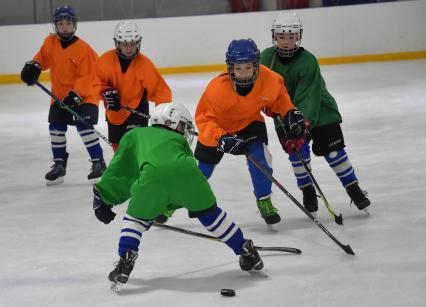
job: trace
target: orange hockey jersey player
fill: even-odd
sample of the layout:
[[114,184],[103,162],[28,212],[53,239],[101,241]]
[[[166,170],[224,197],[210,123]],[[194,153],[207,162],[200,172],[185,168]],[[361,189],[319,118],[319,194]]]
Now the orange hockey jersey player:
[[95,51],[84,41],[75,35],[77,24],[77,18],[73,8],[66,6],[59,6],[53,14],[53,22],[56,33],[48,36],[45,40],[39,52],[34,56],[33,60],[26,63],[21,73],[21,78],[26,84],[31,85],[37,80],[42,70],[50,69],[53,94],[62,100],[62,105],[51,101],[48,120],[54,164],[45,177],[48,185],[61,183],[66,172],[68,154],[66,150],[66,133],[68,125],[75,125],[90,155],[92,163],[88,179],[95,182],[100,177],[106,167],[97,135],[84,124],[74,119],[72,113],[62,107],[65,105],[72,109],[88,122],[93,125],[97,124],[98,118],[98,104],[101,97],[91,85],[91,81],[96,74],[96,61],[98,57]]
[[[271,156],[267,147],[268,140],[266,126],[261,111],[270,116],[280,115],[291,127],[287,135],[292,146],[299,146],[303,143],[304,129],[303,116],[292,104],[281,76],[264,66],[259,64],[260,53],[254,41],[250,39],[232,40],[226,55],[226,61],[228,68],[228,73],[220,75],[210,82],[200,100],[196,110],[195,118],[199,133],[195,156],[199,163],[199,167],[207,178],[211,177],[214,168],[220,161],[224,153],[237,154],[249,153],[258,160],[267,171],[272,175]],[[257,169],[249,159],[248,166],[254,188],[254,192],[259,210],[269,229],[274,230],[281,219],[276,209],[271,202],[271,181]]]
[[[99,89],[104,98],[108,125],[108,137],[115,151],[122,136],[129,130],[136,127],[145,127],[148,123],[149,108],[148,101],[152,101],[158,104],[172,101],[172,96],[171,91],[167,84],[154,65],[149,58],[139,52],[142,38],[139,28],[133,21],[124,21],[117,24],[114,35],[115,49],[107,51],[101,56],[97,66],[97,77],[100,84]],[[146,115],[146,117],[131,113],[123,108],[123,105]]]

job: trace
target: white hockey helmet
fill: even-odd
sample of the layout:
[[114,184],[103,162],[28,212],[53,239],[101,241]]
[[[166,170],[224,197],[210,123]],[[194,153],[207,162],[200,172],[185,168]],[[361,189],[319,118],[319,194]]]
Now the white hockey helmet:
[[[278,55],[282,57],[290,57],[294,55],[296,51],[300,48],[301,44],[302,36],[303,32],[303,28],[301,20],[297,14],[293,12],[292,13],[286,12],[282,12],[277,15],[273,23],[271,31],[272,33],[272,42]],[[276,34],[280,34],[281,33],[297,33],[297,40],[296,44],[294,48],[282,48],[278,47],[276,38]]]
[[168,128],[176,131],[183,134],[186,138],[189,145],[191,145],[195,134],[194,129],[193,120],[191,115],[188,109],[183,105],[179,103],[173,102],[171,103],[164,103],[160,104],[153,109],[150,119],[151,125],[157,125],[164,126]]
[[131,42],[135,42],[137,45],[137,50],[135,54],[139,51],[141,43],[142,37],[141,32],[139,28],[135,22],[131,21],[121,21],[116,25],[114,33],[114,39],[115,45],[120,55],[119,44],[122,43]]

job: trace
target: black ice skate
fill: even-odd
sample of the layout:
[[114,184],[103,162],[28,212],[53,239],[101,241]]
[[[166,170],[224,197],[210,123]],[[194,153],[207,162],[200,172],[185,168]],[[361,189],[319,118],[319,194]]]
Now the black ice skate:
[[66,172],[66,168],[68,156],[67,152],[65,158],[57,158],[53,159],[54,163],[51,167],[50,171],[45,175],[46,183],[47,186],[59,184],[63,182],[63,177],[65,176]]
[[277,224],[281,221],[281,217],[278,213],[278,209],[273,206],[271,201],[271,197],[266,197],[268,198],[257,200],[257,205],[258,207],[262,217],[265,221],[268,226],[268,230],[269,229],[273,231],[277,231]]
[[303,198],[303,204],[306,209],[316,218],[317,213],[318,209],[318,201],[316,193],[316,191],[313,185],[312,185],[307,186],[302,188]]
[[88,176],[88,180],[93,181],[91,182],[95,183],[99,180],[106,168],[106,165],[104,160],[103,159],[102,157],[101,159],[97,158],[99,159],[95,159],[89,160],[93,163],[92,164],[89,175]]
[[262,270],[264,266],[263,262],[258,253],[254,247],[252,240],[247,240],[243,245],[243,249],[247,252],[244,254],[240,255],[239,261],[240,267],[243,271],[246,271],[250,273],[259,273],[263,276]]
[[368,208],[369,207],[371,203],[369,199],[367,197],[367,193],[366,191],[362,191],[359,186],[357,182],[346,187],[346,190],[351,199],[352,202],[356,205],[359,210],[363,210],[367,213],[369,213]]
[[123,285],[128,281],[130,273],[132,272],[135,262],[138,256],[137,252],[132,250],[128,250],[125,256],[120,258],[120,260],[114,265],[116,265],[113,271],[109,274],[108,278],[111,282],[111,288],[114,292],[119,293]]

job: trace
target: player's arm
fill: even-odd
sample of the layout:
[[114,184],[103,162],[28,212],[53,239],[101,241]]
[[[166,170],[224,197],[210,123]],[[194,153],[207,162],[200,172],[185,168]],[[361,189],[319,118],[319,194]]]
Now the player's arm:
[[300,110],[303,110],[304,118],[310,122],[311,126],[315,126],[318,120],[321,100],[321,84],[323,81],[321,77],[319,65],[314,58],[308,62],[304,68],[304,71],[297,83],[296,90],[294,95],[293,100]]
[[198,140],[204,145],[213,147],[217,146],[218,140],[227,132],[218,126],[218,115],[213,108],[206,93],[204,93],[200,100],[196,110],[195,119],[198,130],[199,128],[199,133]]
[[130,198],[130,187],[138,178],[140,169],[138,153],[136,151],[135,141],[134,139],[135,135],[132,133],[127,133],[121,140],[117,150],[104,173],[103,174],[101,180],[95,184],[95,187],[104,202],[109,205],[115,205],[123,203]]

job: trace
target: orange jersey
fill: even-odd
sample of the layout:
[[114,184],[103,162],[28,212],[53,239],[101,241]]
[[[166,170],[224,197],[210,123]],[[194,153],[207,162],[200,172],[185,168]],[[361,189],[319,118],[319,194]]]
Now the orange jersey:
[[[148,101],[152,101],[156,104],[167,102],[171,102],[172,98],[171,90],[151,60],[143,54],[139,53],[133,58],[126,72],[123,75],[117,53],[115,49],[106,52],[101,56],[97,64],[97,74],[98,90],[101,92],[110,87],[117,89],[121,100],[121,104],[129,107],[135,109],[139,106],[142,96],[146,90],[147,96]],[[119,125],[124,123],[131,113],[123,109],[117,112],[106,109],[106,115],[110,124]]]
[[65,49],[62,48],[60,40],[54,33],[46,38],[39,52],[34,56],[33,60],[39,62],[43,70],[50,69],[52,88],[52,93],[61,100],[68,95],[70,90],[74,90],[83,98],[83,102],[89,102],[98,106],[100,96],[92,85],[91,81],[95,73],[96,63],[98,56],[96,53],[86,42],[79,38]]
[[233,84],[228,74],[223,74],[216,77],[209,83],[200,100],[196,110],[195,117],[196,124],[199,130],[198,141],[205,146],[217,146],[218,139],[223,135],[228,133],[232,134],[245,128],[251,123],[255,121],[265,121],[260,112],[264,107],[268,107],[272,112],[277,113],[283,116],[291,109],[295,108],[290,99],[282,77],[276,73],[264,66],[260,64],[259,75],[250,93],[246,96],[239,96],[233,88]]

